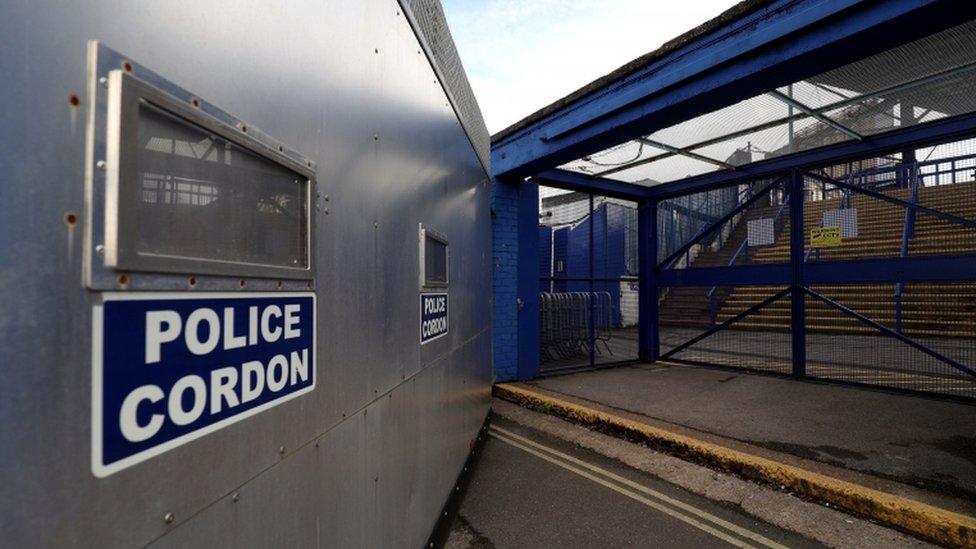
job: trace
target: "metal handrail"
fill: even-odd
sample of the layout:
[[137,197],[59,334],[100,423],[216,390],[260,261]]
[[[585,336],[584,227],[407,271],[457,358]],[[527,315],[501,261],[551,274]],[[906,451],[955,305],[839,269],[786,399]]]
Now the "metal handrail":
[[[909,248],[909,240],[914,237],[914,228],[916,216],[916,212],[915,208],[906,208],[900,252],[900,257],[904,258],[908,256]],[[895,289],[895,329],[898,333],[902,333],[902,296],[904,289],[904,282],[897,282]],[[910,177],[909,184],[911,190],[910,201],[913,205],[917,204],[919,196],[918,163],[916,162],[913,167]]]
[[[715,295],[718,285],[713,285],[706,294],[709,301],[710,326],[714,327],[716,321],[717,311],[717,304],[715,299]],[[747,251],[748,247],[748,236],[740,245],[727,264],[729,267],[734,266],[740,255]],[[776,232],[775,228],[782,220],[787,205],[789,204],[790,196],[787,195],[780,206],[774,218],[774,232]]]

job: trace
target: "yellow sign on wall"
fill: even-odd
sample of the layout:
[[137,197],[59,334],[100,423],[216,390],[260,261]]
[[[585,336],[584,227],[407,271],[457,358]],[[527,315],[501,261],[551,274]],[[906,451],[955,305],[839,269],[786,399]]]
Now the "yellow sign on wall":
[[812,248],[821,248],[842,246],[841,228],[837,226],[829,227],[813,228],[810,232],[810,243]]

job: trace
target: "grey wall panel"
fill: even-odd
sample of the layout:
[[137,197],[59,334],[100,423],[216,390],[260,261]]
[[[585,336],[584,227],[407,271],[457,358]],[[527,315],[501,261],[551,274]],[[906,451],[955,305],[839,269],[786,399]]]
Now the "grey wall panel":
[[[317,520],[316,539],[354,546],[370,541],[415,542],[427,534],[490,402],[490,222],[485,172],[400,6],[393,0],[353,2],[62,2],[25,0],[5,2],[0,10],[0,68],[5,76],[0,113],[0,176],[2,227],[0,234],[0,366],[8,381],[0,385],[0,483],[0,538],[12,544],[133,546],[150,542],[259,545],[277,542],[308,544],[311,520]],[[91,293],[82,287],[81,259],[85,204],[86,43],[94,38],[300,151],[316,162],[320,209],[316,219],[317,387],[315,391],[100,480],[91,474]],[[447,235],[451,244],[451,333],[422,349],[418,343],[417,223],[422,222]],[[82,216],[74,227],[63,221],[67,212]],[[243,499],[231,506],[226,499],[239,489]],[[80,96],[81,106],[68,105],[71,93]]]

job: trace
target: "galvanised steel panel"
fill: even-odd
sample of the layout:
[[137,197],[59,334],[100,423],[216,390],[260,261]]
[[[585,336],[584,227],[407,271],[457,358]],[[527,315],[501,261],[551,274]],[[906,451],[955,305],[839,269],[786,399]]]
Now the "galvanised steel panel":
[[[156,539],[195,539],[194,532],[239,533],[243,544],[280,541],[311,543],[307,524],[286,514],[307,505],[330,505],[315,536],[359,545],[355,532],[414,545],[424,540],[489,404],[490,218],[485,173],[399,5],[391,0],[302,2],[270,7],[264,2],[63,3],[27,0],[3,4],[0,26],[0,70],[5,76],[0,114],[0,178],[3,182],[0,278],[4,312],[0,317],[0,364],[8,378],[0,386],[1,462],[0,537],[12,545],[141,545]],[[93,295],[81,285],[87,110],[86,45],[93,38],[315,160],[319,211],[316,218],[317,384],[315,391],[103,479],[93,477],[90,462],[91,306]],[[438,352],[419,347],[416,226],[422,222],[445,234],[451,242],[451,332]],[[237,490],[260,494],[236,512],[222,512],[222,504]],[[388,479],[392,467],[379,460],[414,453],[402,480]],[[391,483],[357,482],[359,464],[367,461]],[[320,436],[330,455],[320,462],[306,456]],[[391,423],[366,429],[373,407]],[[401,521],[382,523],[376,517],[393,517],[411,509]]]

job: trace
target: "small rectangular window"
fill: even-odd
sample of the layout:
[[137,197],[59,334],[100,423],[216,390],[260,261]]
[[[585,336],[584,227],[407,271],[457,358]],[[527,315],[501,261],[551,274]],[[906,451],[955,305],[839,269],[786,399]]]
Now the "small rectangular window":
[[241,128],[232,127],[126,73],[115,71],[110,74],[109,139],[109,166],[106,213],[106,267],[139,271],[293,278],[312,278],[310,203],[313,180],[311,170],[255,141]]
[[444,236],[420,225],[420,256],[421,274],[420,281],[422,287],[433,288],[442,288],[447,286],[449,277],[448,268],[448,241]]

